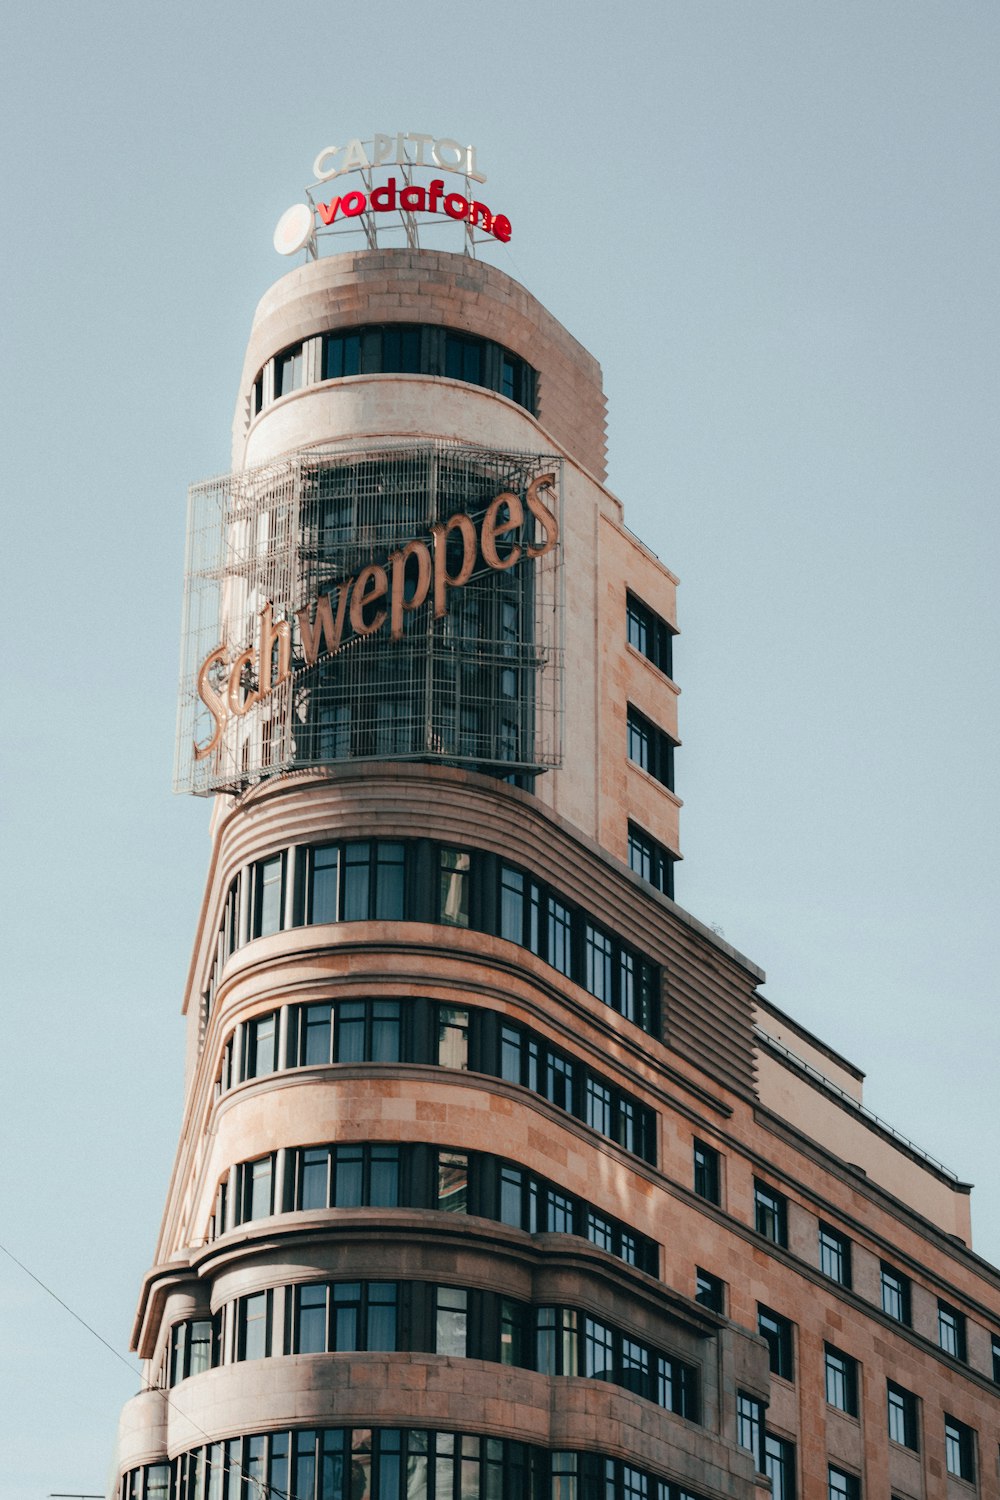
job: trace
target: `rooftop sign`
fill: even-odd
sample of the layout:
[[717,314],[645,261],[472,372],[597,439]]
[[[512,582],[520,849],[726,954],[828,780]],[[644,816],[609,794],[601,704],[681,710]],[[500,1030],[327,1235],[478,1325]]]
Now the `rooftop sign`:
[[[282,215],[274,232],[274,245],[279,254],[290,255],[304,250],[315,259],[318,236],[362,231],[370,248],[378,248],[380,233],[395,230],[409,248],[420,248],[419,227],[449,219],[464,226],[466,252],[474,255],[476,243],[511,241],[511,220],[478,197],[475,185],[487,182],[478,167],[476,146],[419,132],[375,133],[370,140],[350,139],[346,144],[325,146],[313,161],[314,182],[305,190],[306,201],[294,205]],[[454,191],[446,190],[445,179],[436,172],[453,174],[463,180]],[[375,174],[386,168],[396,169],[388,178],[376,181]]]

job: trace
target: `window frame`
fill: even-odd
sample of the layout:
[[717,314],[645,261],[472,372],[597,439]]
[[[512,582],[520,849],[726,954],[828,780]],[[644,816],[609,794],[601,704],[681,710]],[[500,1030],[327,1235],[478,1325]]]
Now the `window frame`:
[[763,1304],[758,1303],[758,1332],[768,1345],[770,1372],[777,1377],[792,1383],[795,1377],[794,1325],[792,1321]]
[[946,1469],[949,1475],[972,1484],[976,1482],[977,1467],[976,1456],[976,1433],[974,1429],[945,1412],[944,1425]]
[[[824,1386],[826,1401],[828,1405],[848,1416],[858,1418],[860,1410],[860,1385],[858,1361],[832,1344],[824,1343]],[[836,1385],[839,1381],[842,1387],[842,1400],[837,1399]]]
[[840,1231],[821,1221],[818,1226],[819,1266],[821,1273],[831,1281],[848,1289],[852,1286],[851,1239]]
[[889,1440],[913,1452],[919,1452],[919,1427],[917,1398],[913,1393],[891,1380],[886,1381],[887,1398],[887,1429]]
[[787,1248],[788,1240],[787,1215],[788,1200],[784,1195],[764,1181],[754,1178],[754,1227],[756,1232],[766,1240],[782,1248]]
[[[882,1311],[894,1321],[903,1326],[911,1327],[912,1313],[911,1281],[906,1275],[887,1262],[880,1262],[880,1299]],[[893,1310],[898,1305],[898,1311]]]

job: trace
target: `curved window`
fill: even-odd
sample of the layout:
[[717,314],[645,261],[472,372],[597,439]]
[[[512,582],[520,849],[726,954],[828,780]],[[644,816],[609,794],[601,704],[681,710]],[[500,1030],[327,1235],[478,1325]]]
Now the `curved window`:
[[[209,1228],[209,1240],[247,1221],[248,1183],[263,1174],[271,1191],[260,1206],[274,1212],[317,1211],[331,1208],[394,1207],[424,1208],[488,1218],[531,1233],[567,1233],[579,1236],[652,1276],[658,1273],[658,1244],[580,1197],[517,1164],[492,1154],[416,1143],[349,1142],[299,1147],[281,1153],[282,1171],[277,1181],[277,1155],[235,1165],[219,1185],[216,1210]],[[229,1225],[226,1218],[230,1181],[234,1185],[235,1225]]]
[[294,1495],[295,1500],[456,1500],[496,1500],[499,1495],[517,1500],[658,1500],[696,1500],[689,1490],[618,1459],[591,1452],[553,1451],[509,1439],[423,1429],[365,1427],[359,1428],[295,1429],[244,1435],[190,1450],[169,1462],[127,1471],[119,1488],[119,1500],[152,1500],[169,1492],[178,1500],[245,1500],[247,1494]]
[[398,999],[367,998],[288,1007],[283,1059],[278,1061],[277,1039],[281,1031],[281,1011],[270,1012],[244,1022],[239,1047],[234,1033],[225,1041],[216,1094],[272,1071],[306,1066],[397,1062],[441,1066],[487,1074],[526,1087],[631,1152],[654,1164],[656,1159],[656,1116],[653,1110],[580,1061],[552,1046],[543,1036],[495,1011],[449,1005],[420,998]]
[[[422,922],[461,927],[498,936],[524,947],[651,1036],[659,1036],[660,967],[522,868],[498,863],[494,856],[476,849],[457,849],[424,841],[363,840],[297,847],[268,855],[235,878],[229,886],[216,939],[216,953],[205,998],[210,1009],[225,961],[242,942],[301,925],[370,920]],[[239,912],[248,907],[248,921],[241,930]]]
[[[499,393],[536,415],[536,372],[524,359],[492,340],[432,324],[389,323],[336,331],[317,336],[321,339],[320,380],[325,381],[360,375],[383,374],[410,374],[451,378]],[[274,400],[304,387],[305,349],[301,342],[279,352],[272,360]],[[264,406],[264,367],[256,376],[251,389],[249,414],[254,418]]]
[[[238,1362],[270,1356],[362,1352],[422,1352],[496,1362],[559,1376],[597,1379],[618,1385],[689,1420],[699,1421],[697,1368],[571,1306],[539,1306],[488,1290],[414,1281],[313,1281],[268,1289],[238,1299],[225,1313],[236,1330],[233,1357]],[[272,1325],[272,1307],[284,1296],[284,1338]],[[217,1349],[213,1364],[224,1362]]]

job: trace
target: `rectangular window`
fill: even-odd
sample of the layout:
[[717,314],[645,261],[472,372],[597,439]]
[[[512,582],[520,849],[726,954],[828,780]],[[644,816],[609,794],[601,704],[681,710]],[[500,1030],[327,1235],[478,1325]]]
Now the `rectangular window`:
[[467,1009],[441,1005],[437,1007],[437,1062],[439,1066],[461,1069],[468,1069],[469,1013]]
[[647,772],[669,789],[674,789],[674,741],[662,730],[629,704],[627,710],[627,751],[629,760]]
[[771,1482],[771,1500],[795,1500],[795,1453],[794,1444],[765,1431],[764,1447],[765,1459],[765,1472]]
[[722,1279],[700,1268],[696,1268],[696,1283],[695,1300],[716,1313],[723,1314],[725,1309],[725,1284]]
[[611,937],[588,921],[585,925],[585,988],[594,996],[608,1005],[613,1005],[614,947]]
[[296,1062],[300,1066],[329,1064],[332,1059],[332,1007],[329,1003],[301,1007],[298,1012],[298,1028]]
[[244,1034],[245,1054],[244,1079],[251,1079],[269,1074],[277,1068],[277,1042],[278,1012],[272,1012],[267,1015],[249,1020]]
[[551,894],[547,902],[548,932],[548,962],[563,975],[570,977],[572,972],[572,923],[570,910]]
[[469,928],[469,893],[471,860],[468,852],[445,848],[439,850],[439,919],[442,924]]
[[294,1289],[293,1304],[291,1353],[300,1354],[323,1353],[328,1349],[328,1286],[324,1283],[297,1285]]
[[857,1476],[846,1473],[830,1465],[828,1469],[828,1494],[829,1500],[860,1500],[860,1482]]
[[614,1336],[611,1329],[592,1318],[586,1317],[584,1321],[584,1363],[583,1374],[589,1378],[609,1381],[613,1381],[615,1373],[614,1348]]
[[692,1421],[699,1421],[698,1377],[696,1368],[664,1355],[658,1355],[657,1360],[657,1402],[665,1409]]
[[269,1155],[260,1159],[242,1164],[240,1169],[241,1187],[239,1202],[239,1223],[246,1222],[268,1216],[273,1212],[273,1185],[274,1155]]
[[915,1395],[892,1382],[887,1382],[887,1417],[889,1438],[894,1442],[914,1451],[918,1449],[917,1402]]
[[946,1303],[938,1301],[938,1335],[940,1348],[957,1359],[964,1361],[966,1357],[966,1328],[964,1315]]
[[302,343],[286,349],[274,357],[274,393],[276,399],[302,388],[304,367]]
[[437,1170],[436,1208],[442,1211],[464,1213],[468,1211],[469,1163],[466,1153],[438,1151]]
[[781,1378],[791,1381],[794,1377],[793,1326],[788,1319],[766,1307],[758,1303],[758,1332],[767,1341],[769,1352],[769,1363],[771,1372]]
[[339,888],[340,850],[338,845],[316,846],[309,851],[308,872],[307,922],[313,924],[337,922],[339,912]]
[[270,1290],[237,1299],[237,1359],[243,1361],[268,1357],[271,1352],[271,1316],[272,1292]]
[[627,611],[627,639],[629,644],[649,660],[668,677],[672,677],[672,641],[674,632],[672,627],[630,592],[626,595]]
[[819,1227],[819,1259],[821,1272],[832,1280],[848,1288],[851,1286],[851,1249],[850,1240],[838,1231],[822,1223]]
[[435,1352],[439,1355],[464,1355],[468,1350],[469,1326],[469,1295],[463,1287],[435,1287]]
[[852,1416],[858,1416],[858,1369],[856,1361],[828,1343],[825,1347],[825,1378],[826,1400],[832,1406]]
[[974,1430],[951,1416],[945,1415],[945,1433],[946,1465],[948,1473],[956,1477],[974,1483],[976,1473],[975,1454],[975,1434]]
[[256,863],[252,872],[252,922],[251,935],[255,938],[272,934],[281,930],[283,923],[284,883],[284,853]]
[[365,1062],[395,1062],[401,1059],[401,1029],[402,1025],[401,1002],[381,1000],[342,1001],[336,1006],[335,1027],[335,1060],[340,1063]]
[[1000,1336],[993,1334],[991,1338],[992,1364],[992,1378],[995,1383],[1000,1383]]
[[719,1153],[711,1147],[696,1139],[693,1144],[694,1190],[698,1196],[714,1204],[720,1204],[720,1160]]
[[628,825],[629,865],[631,870],[670,898],[674,897],[674,874],[675,856],[661,844],[630,821]]
[[754,1457],[755,1467],[759,1472],[764,1472],[764,1408],[762,1402],[740,1391],[737,1397],[737,1438],[739,1445],[752,1453]]
[[755,1180],[755,1230],[767,1239],[782,1247],[787,1246],[787,1203],[782,1195],[762,1182]]
[[886,1263],[881,1263],[880,1281],[881,1287],[881,1303],[883,1311],[890,1317],[907,1326],[911,1323],[910,1299],[910,1283],[907,1277]]

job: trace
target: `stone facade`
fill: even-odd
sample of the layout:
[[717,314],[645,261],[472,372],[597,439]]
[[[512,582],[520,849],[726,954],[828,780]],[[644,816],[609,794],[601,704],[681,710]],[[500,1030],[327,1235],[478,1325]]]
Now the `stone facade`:
[[[863,1111],[860,1071],[763,999],[761,970],[669,899],[668,864],[679,855],[678,802],[662,763],[631,752],[633,715],[674,745],[678,688],[626,620],[634,600],[667,632],[675,628],[675,578],[623,525],[621,505],[604,487],[604,398],[597,364],[527,293],[497,270],[455,255],[395,251],[331,257],[290,272],[262,299],[251,335],[234,421],[235,470],[311,449],[416,437],[560,456],[565,689],[562,762],[522,787],[454,765],[368,759],[271,778],[214,804],[211,858],[185,999],[188,1033],[185,1113],[155,1261],[144,1282],[133,1335],[150,1385],[123,1412],[117,1467],[125,1499],[231,1500],[238,1494],[431,1496],[419,1457],[398,1466],[386,1434],[427,1433],[506,1443],[500,1478],[466,1465],[462,1497],[741,1497],[778,1496],[997,1497],[1000,1276],[971,1250],[967,1188]],[[338,329],[394,323],[433,324],[499,343],[537,371],[537,411],[459,379],[399,373],[324,379],[313,342]],[[364,847],[376,893],[381,850],[398,851],[399,911],[315,915],[316,851],[337,851],[338,871]],[[283,1467],[289,1435],[333,1428],[365,1434],[350,1490]],[[308,381],[276,400],[269,361],[300,342]],[[265,877],[281,883],[273,921],[261,918]],[[830,1385],[830,1352],[847,1360],[846,1386]],[[435,1498],[460,1482],[440,1457]],[[764,1421],[768,1450],[748,1451],[754,1418]],[[455,853],[466,859],[458,886],[446,884]],[[322,1334],[306,1307],[330,1309]],[[394,1311],[379,1323],[373,1287]],[[273,397],[253,413],[254,382]],[[636,829],[655,852],[644,869]],[[337,1321],[349,1288],[352,1323]],[[328,1051],[311,1054],[310,1024]]]

